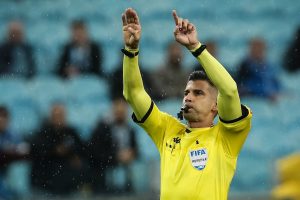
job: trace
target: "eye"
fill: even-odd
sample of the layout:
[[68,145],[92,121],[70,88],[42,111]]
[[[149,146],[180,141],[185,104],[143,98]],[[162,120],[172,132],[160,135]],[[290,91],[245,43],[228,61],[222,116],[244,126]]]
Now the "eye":
[[194,94],[195,92],[195,95],[204,95],[204,92],[201,90],[195,90]]
[[189,92],[188,91],[184,91],[184,96],[187,96]]

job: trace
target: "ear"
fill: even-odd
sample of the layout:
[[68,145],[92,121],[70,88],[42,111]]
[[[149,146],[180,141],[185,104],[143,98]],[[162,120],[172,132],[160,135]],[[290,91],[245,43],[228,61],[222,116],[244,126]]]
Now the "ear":
[[217,102],[213,105],[212,110],[212,111],[216,113],[217,114],[218,113],[218,109]]

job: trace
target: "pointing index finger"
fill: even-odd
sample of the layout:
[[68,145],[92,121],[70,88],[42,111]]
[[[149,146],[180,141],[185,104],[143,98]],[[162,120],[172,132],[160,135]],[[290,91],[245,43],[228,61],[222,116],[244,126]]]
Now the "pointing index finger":
[[177,27],[179,19],[179,18],[176,12],[176,10],[173,10],[172,13],[174,20],[174,21]]

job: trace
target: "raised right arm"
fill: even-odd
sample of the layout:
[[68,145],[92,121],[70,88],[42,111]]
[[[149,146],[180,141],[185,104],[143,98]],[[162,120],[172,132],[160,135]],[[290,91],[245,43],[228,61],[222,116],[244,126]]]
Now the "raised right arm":
[[138,54],[132,57],[127,55],[134,54],[138,52],[139,42],[141,35],[141,28],[138,16],[135,10],[129,8],[122,14],[123,30],[123,35],[125,47],[125,53],[123,61],[123,94],[126,100],[131,106],[136,116],[137,120],[141,120],[146,114],[150,107],[152,101],[150,97],[146,92],[144,88],[142,79],[138,63]]

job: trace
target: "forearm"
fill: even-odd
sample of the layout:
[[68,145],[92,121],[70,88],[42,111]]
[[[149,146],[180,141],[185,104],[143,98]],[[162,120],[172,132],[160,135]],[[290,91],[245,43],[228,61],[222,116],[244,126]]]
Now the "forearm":
[[138,56],[132,57],[134,58],[128,58],[130,57],[124,55],[123,62],[123,94],[128,103],[130,104],[138,120],[142,119],[144,117],[148,110],[151,104],[151,99],[144,89],[143,83],[141,75],[138,64]]
[[240,100],[236,84],[232,77],[222,65],[205,49],[197,58],[200,63],[204,69],[206,73],[209,78],[219,91],[218,100],[218,112],[220,117],[225,120],[230,120],[235,119],[241,116],[241,111]]
[[[235,82],[231,76],[223,66],[205,49],[197,58],[198,61],[204,69],[207,75],[217,88],[220,94],[226,95],[231,95],[231,93],[236,91],[237,87]],[[200,47],[200,44],[196,47]]]

